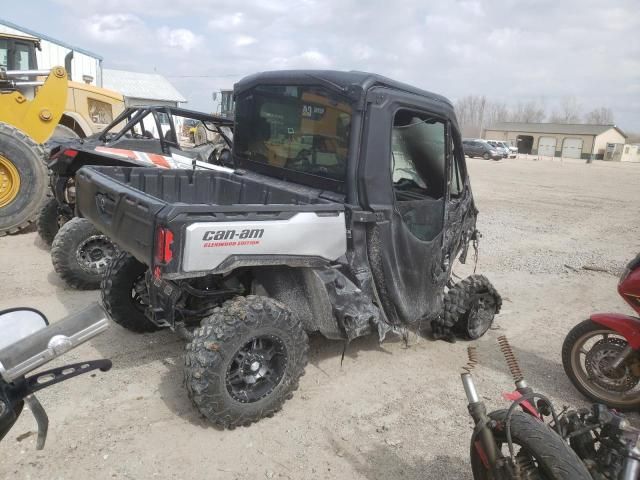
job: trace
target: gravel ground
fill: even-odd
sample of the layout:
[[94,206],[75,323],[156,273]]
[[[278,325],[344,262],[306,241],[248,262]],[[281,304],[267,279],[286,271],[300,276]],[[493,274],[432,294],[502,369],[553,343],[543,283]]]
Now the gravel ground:
[[[103,479],[119,478],[314,479],[471,479],[467,444],[472,431],[459,378],[460,366],[466,362],[466,342],[450,344],[412,336],[408,346],[395,338],[379,345],[375,338],[360,339],[350,344],[341,367],[342,344],[312,337],[310,361],[297,393],[276,416],[249,427],[224,432],[209,426],[192,407],[182,384],[182,342],[169,332],[135,335],[115,325],[104,334],[65,356],[64,361],[105,357],[113,359],[113,371],[71,380],[38,394],[50,417],[49,437],[44,451],[35,452],[35,436],[17,439],[36,429],[33,417],[27,412],[0,446],[0,478]],[[479,226],[483,233],[477,270],[490,278],[504,297],[503,310],[492,330],[478,342],[481,364],[476,370],[477,387],[491,408],[501,407],[500,393],[512,385],[495,340],[499,334],[508,334],[527,377],[537,389],[550,395],[558,404],[585,405],[566,378],[560,362],[560,347],[565,334],[576,323],[596,310],[630,311],[615,291],[619,270],[639,251],[638,192],[640,165],[520,159],[496,161],[467,160],[480,213]],[[0,264],[2,283],[1,308],[26,305],[42,309],[54,320],[97,299],[99,293],[68,290],[54,274],[48,251],[33,232],[0,239]],[[456,266],[456,274],[466,276],[473,267]],[[603,271],[583,270],[586,265]]]

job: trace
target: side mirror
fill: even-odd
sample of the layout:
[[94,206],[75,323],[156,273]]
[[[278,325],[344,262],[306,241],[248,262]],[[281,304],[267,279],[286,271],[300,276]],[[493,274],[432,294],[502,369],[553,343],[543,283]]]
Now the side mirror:
[[27,308],[16,308],[0,311],[0,350],[17,342],[49,325],[47,317],[38,310]]

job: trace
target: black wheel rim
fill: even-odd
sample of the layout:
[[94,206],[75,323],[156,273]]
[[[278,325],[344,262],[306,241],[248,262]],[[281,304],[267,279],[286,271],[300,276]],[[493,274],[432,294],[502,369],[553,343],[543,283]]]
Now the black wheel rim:
[[467,335],[472,339],[480,338],[490,328],[494,318],[496,309],[493,297],[487,294],[481,294],[476,296],[470,308],[467,320]]
[[233,356],[226,373],[226,385],[228,393],[236,400],[242,403],[251,403],[256,402],[272,393],[282,380],[287,367],[288,354],[285,345],[281,338],[274,335],[263,335],[254,337],[244,344]]
[[76,260],[79,266],[85,271],[90,274],[97,274],[102,275],[113,258],[119,251],[116,245],[103,235],[93,235],[79,244],[76,250]]
[[141,312],[145,312],[146,308],[150,303],[150,300],[148,290],[146,283],[146,279],[145,272],[137,277],[134,281],[132,286],[131,297],[132,302],[135,308]]

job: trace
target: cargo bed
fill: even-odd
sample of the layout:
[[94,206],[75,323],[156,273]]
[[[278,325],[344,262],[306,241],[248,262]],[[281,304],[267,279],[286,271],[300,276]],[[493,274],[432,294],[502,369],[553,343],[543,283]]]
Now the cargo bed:
[[[293,226],[286,230],[290,238],[278,237],[276,252],[287,252],[286,242],[302,241],[302,246],[306,246],[304,235],[315,234],[327,228],[327,218],[333,218],[333,227],[341,223],[340,231],[336,233],[336,240],[341,234],[343,243],[346,236],[344,224],[344,198],[331,192],[326,192],[251,173],[221,168],[217,170],[165,170],[153,168],[85,166],[77,172],[77,215],[87,218],[125,250],[147,265],[154,265],[154,243],[158,227],[167,227],[173,233],[173,260],[163,267],[163,272],[175,277],[184,271],[209,270],[214,262],[209,250],[200,251],[203,246],[225,247],[225,244],[198,245],[199,250],[195,251],[194,239],[201,241],[208,237],[217,240],[210,227],[211,222],[227,225],[232,222],[254,228],[268,222],[273,225],[290,221],[297,216],[295,233]],[[335,242],[329,249],[318,248],[319,254],[309,256],[330,257],[336,250]],[[308,251],[291,244],[291,255],[306,255]],[[225,252],[226,248],[218,248],[215,252]],[[265,241],[266,246],[273,249],[272,245]]]

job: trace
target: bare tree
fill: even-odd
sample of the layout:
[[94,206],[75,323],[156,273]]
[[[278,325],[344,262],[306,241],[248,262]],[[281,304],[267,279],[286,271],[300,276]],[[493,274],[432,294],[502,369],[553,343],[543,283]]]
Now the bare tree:
[[485,96],[473,95],[468,95],[457,100],[455,106],[456,114],[464,136],[471,137],[477,137],[481,136],[485,118],[485,110],[487,106],[487,101]]
[[584,120],[586,124],[591,124],[606,125],[614,123],[613,113],[611,109],[607,107],[599,107],[587,113]]
[[510,121],[514,122],[535,123],[539,123],[544,121],[546,117],[546,108],[543,100],[532,100],[525,102],[519,102],[512,108],[510,116]]
[[493,103],[489,102],[485,110],[486,111],[484,125],[485,128],[488,128],[498,123],[505,122],[509,121],[510,115],[509,109],[504,102],[499,102]]
[[551,117],[551,121],[555,123],[562,123],[566,124],[573,123],[579,123],[581,115],[581,107],[575,96],[566,96],[561,99],[558,109],[554,111]]

